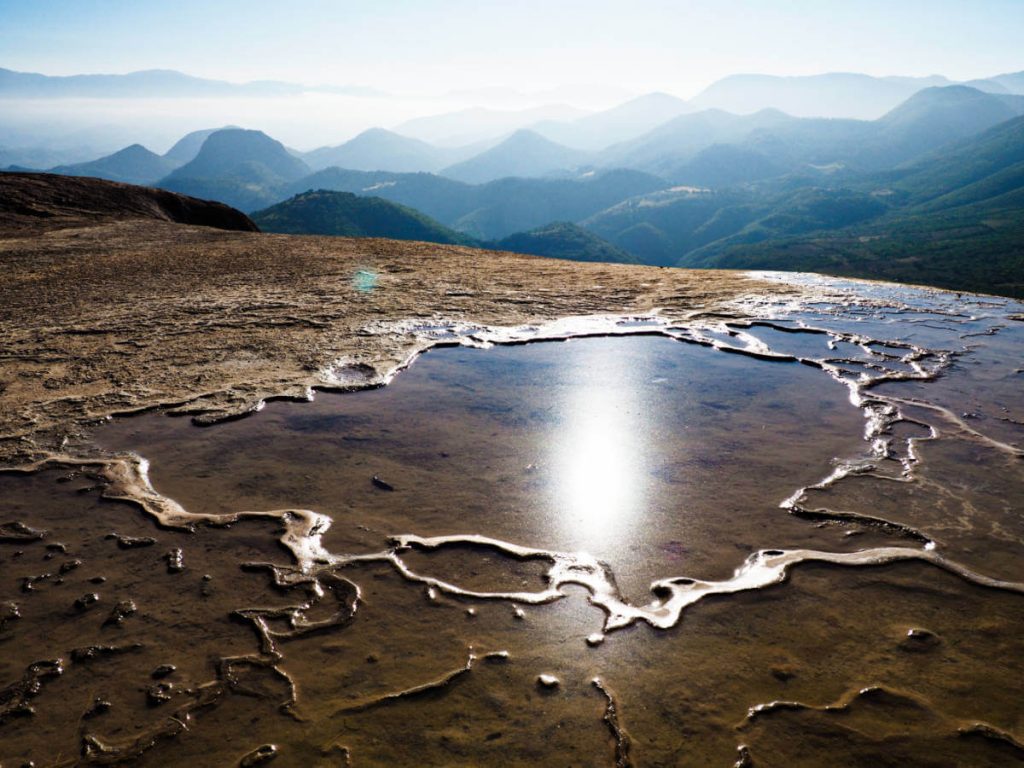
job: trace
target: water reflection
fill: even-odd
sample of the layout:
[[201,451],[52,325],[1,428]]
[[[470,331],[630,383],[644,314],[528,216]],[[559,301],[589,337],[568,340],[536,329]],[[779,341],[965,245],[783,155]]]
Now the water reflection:
[[550,443],[552,475],[549,489],[553,518],[583,546],[601,545],[630,529],[638,520],[647,501],[647,458],[643,438],[650,430],[647,421],[654,417],[653,410],[643,407],[642,395],[647,389],[636,385],[645,377],[646,365],[631,356],[606,355],[592,345],[567,343],[565,364],[571,371],[560,394],[558,428]]
[[[972,426],[920,445],[913,483],[860,474],[809,495],[808,510],[866,512],[871,525],[841,516],[809,520],[779,511],[777,502],[832,470],[830,459],[863,451],[864,418],[845,390],[813,366],[766,362],[658,338],[598,339],[491,349],[448,349],[428,354],[386,388],[347,395],[321,393],[313,403],[271,403],[256,417],[203,430],[153,413],[106,426],[99,443],[145,454],[156,487],[196,511],[311,508],[329,514],[334,524],[315,536],[329,553],[381,553],[393,532],[456,537],[442,546],[402,552],[407,567],[470,590],[519,594],[542,589],[545,561],[464,538],[471,533],[558,552],[584,550],[609,564],[608,593],[647,605],[652,579],[686,591],[689,577],[727,581],[753,551],[803,548],[835,553],[835,558],[796,570],[786,585],[700,601],[672,631],[626,630],[587,644],[605,617],[581,586],[566,586],[569,597],[543,606],[422,588],[376,557],[321,575],[324,596],[344,597],[348,578],[364,595],[357,615],[306,634],[278,631],[280,657],[260,656],[216,706],[191,714],[177,708],[217,674],[212,662],[260,652],[241,615],[284,616],[263,606],[296,605],[297,625],[341,614],[309,612],[306,581],[291,590],[249,563],[291,564],[272,519],[185,532],[162,528],[123,505],[100,503],[89,475],[0,477],[0,498],[16,515],[52,532],[43,541],[9,540],[0,560],[0,621],[18,619],[0,640],[0,682],[14,681],[39,658],[70,658],[66,677],[11,685],[6,692],[31,691],[33,716],[2,722],[0,763],[59,762],[94,734],[118,743],[146,727],[173,727],[137,765],[236,765],[265,743],[278,744],[282,766],[319,765],[328,757],[375,765],[507,764],[620,764],[595,676],[608,683],[640,764],[732,765],[742,738],[741,764],[804,765],[950,764],[1003,766],[1019,758],[1022,620],[1018,594],[969,584],[920,562],[859,570],[849,565],[859,551],[920,546],[884,523],[885,518],[938,534],[941,551],[996,576],[1020,572],[1020,520],[1005,500],[1022,498],[1016,454],[975,438],[998,427],[1001,439],[1018,441],[1020,336],[1012,329],[982,339],[936,382],[887,384],[871,392],[900,396],[906,388]],[[765,332],[763,339],[806,354],[870,356],[862,347]],[[144,699],[157,670],[169,666],[172,704]],[[138,600],[139,617],[108,627],[97,611]],[[68,608],[79,595],[95,593],[102,599],[95,611]],[[156,545],[122,548],[107,538],[110,531]],[[302,722],[283,715],[292,680]],[[182,551],[185,569],[171,572],[163,552]],[[575,557],[572,576],[604,574]],[[929,423],[943,414],[916,404],[913,415]],[[562,681],[555,689],[537,687],[543,673]],[[88,761],[132,760],[109,750]],[[370,481],[379,473],[394,490]]]
[[[339,552],[351,547],[353,534],[367,552],[379,548],[390,533],[478,534],[559,551],[586,551],[614,566],[619,586],[634,595],[645,595],[651,581],[668,573],[693,572],[707,578],[727,578],[736,567],[736,555],[758,547],[836,549],[848,542],[839,530],[822,531],[777,510],[779,501],[830,472],[830,458],[863,451],[863,415],[849,404],[848,392],[811,367],[759,362],[661,338],[649,338],[585,339],[480,350],[460,348],[429,352],[386,388],[352,394],[320,393],[313,403],[269,403],[257,418],[225,423],[208,432],[159,414],[119,423],[104,431],[101,443],[112,449],[135,449],[151,460],[151,477],[156,487],[189,508],[217,511],[298,507],[327,512],[335,521],[324,541]],[[397,490],[385,493],[370,481],[377,474]],[[748,532],[770,530],[765,540]]]

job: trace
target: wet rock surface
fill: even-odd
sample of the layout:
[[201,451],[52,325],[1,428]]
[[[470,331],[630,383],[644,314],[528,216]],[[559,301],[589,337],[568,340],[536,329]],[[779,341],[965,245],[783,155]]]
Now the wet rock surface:
[[[200,284],[192,309],[211,301],[200,322],[162,280],[135,274],[154,315],[133,314],[130,345],[39,324],[3,330],[14,343],[14,384],[5,387],[8,471],[0,473],[0,520],[20,522],[0,547],[0,761],[14,764],[273,765],[862,765],[888,762],[1005,765],[1021,760],[1024,637],[1022,414],[1017,366],[1024,341],[1014,302],[798,277],[753,299],[743,277],[687,274],[496,257],[489,283],[473,271],[463,250],[403,245],[422,259],[413,275],[393,245],[178,231],[161,246],[156,225],[141,258],[160,272],[159,246],[175,256],[172,272],[220,273],[220,283]],[[319,392],[313,402],[270,402],[252,418],[198,428],[168,411],[219,419],[298,386],[367,391]],[[445,318],[419,310],[446,280],[473,283],[484,299]],[[97,255],[99,232],[86,230],[43,244],[6,240],[4,248]],[[389,274],[379,298],[344,294],[348,264]],[[549,322],[560,302],[581,312],[632,312]],[[310,250],[283,268],[269,256],[299,243]],[[69,357],[84,338],[93,355],[88,366],[66,366]],[[158,404],[164,409],[134,418],[99,418]],[[577,276],[574,289],[553,289],[563,269]],[[457,346],[428,353],[391,381],[416,352],[435,346]],[[200,253],[219,246],[223,262],[199,264]],[[32,371],[66,371],[65,379],[32,377]]]

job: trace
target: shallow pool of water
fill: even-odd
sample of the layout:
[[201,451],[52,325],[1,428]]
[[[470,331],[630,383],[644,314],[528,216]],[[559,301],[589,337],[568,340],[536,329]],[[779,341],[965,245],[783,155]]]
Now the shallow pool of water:
[[[115,420],[93,436],[105,452],[146,457],[152,499],[174,499],[176,512],[155,518],[119,501],[117,479],[91,465],[0,476],[3,517],[29,526],[0,528],[0,684],[0,759],[41,764],[126,761],[140,765],[393,765],[1004,765],[1021,759],[1024,636],[1019,399],[1020,326],[1002,316],[934,319],[936,306],[915,309],[803,310],[767,322],[649,335],[429,351],[385,388],[343,394],[320,392],[312,403],[271,402],[255,417],[205,428],[159,413]],[[144,465],[128,459],[124,471],[142,483]]]

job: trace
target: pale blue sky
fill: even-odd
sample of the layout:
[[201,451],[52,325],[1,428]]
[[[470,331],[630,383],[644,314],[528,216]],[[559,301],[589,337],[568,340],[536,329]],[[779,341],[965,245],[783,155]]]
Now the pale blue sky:
[[686,98],[720,76],[741,72],[805,74],[829,71],[859,71],[871,74],[943,74],[958,80],[1024,69],[1024,0],[634,0],[614,2],[603,0],[293,0],[284,3],[259,0],[176,0],[0,0],[0,67],[56,74],[171,68],[202,76],[234,80],[277,79],[309,83],[358,84],[405,92],[502,85],[529,90],[565,85],[605,83],[637,91],[668,90]]

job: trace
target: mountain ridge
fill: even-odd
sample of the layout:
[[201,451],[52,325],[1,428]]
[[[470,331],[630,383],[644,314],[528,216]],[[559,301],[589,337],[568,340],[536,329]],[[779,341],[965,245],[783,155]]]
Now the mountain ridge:
[[440,148],[418,139],[409,137],[381,128],[370,128],[344,143],[329,147],[322,147],[302,154],[302,158],[315,172],[330,167],[340,167],[352,170],[403,172],[435,172],[452,163],[463,158],[461,150]]
[[41,173],[16,173],[0,172],[0,231],[42,231],[129,219],[150,219],[239,231],[256,232],[259,228],[243,213],[221,203],[202,200],[158,189],[93,178]]
[[464,245],[474,244],[473,240],[451,230],[418,211],[378,197],[365,197],[346,192],[323,190],[310,190],[253,214],[252,218],[263,231],[285,234],[301,234],[358,237],[373,237]]
[[520,129],[497,145],[473,157],[442,169],[440,175],[469,183],[482,183],[508,177],[536,177],[580,165],[590,157],[589,153],[560,145],[531,130]]
[[57,166],[49,170],[50,173],[74,176],[87,176],[125,183],[143,185],[152,185],[179,166],[179,163],[164,156],[157,155],[140,144],[133,144],[107,156],[89,162]]
[[141,98],[193,96],[204,97],[275,97],[300,94],[304,89],[300,85],[276,81],[253,81],[239,84],[193,76],[176,70],[164,69],[141,70],[124,74],[82,74],[55,76],[0,68],[0,96],[27,98]]

